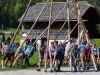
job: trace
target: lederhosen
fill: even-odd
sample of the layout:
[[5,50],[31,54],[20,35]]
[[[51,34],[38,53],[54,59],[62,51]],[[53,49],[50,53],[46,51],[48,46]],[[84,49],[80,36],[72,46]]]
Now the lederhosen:
[[[97,49],[97,47],[95,51],[93,48],[93,52],[96,52],[96,54],[97,54]],[[98,57],[98,55],[96,55],[93,56],[97,59]]]
[[40,50],[41,60],[43,60],[44,56],[44,50]]

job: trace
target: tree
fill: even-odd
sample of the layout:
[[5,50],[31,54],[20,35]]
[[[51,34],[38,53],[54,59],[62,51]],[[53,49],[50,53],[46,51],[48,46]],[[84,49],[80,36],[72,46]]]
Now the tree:
[[15,18],[17,21],[22,14],[22,9],[21,11],[22,7],[22,4],[18,2],[16,2],[16,4],[14,8],[14,12]]

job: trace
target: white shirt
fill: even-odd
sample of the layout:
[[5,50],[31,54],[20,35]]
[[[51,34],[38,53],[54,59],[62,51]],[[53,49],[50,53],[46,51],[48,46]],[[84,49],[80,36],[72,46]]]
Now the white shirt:
[[96,46],[96,48],[92,47],[91,49],[91,53],[95,54],[93,55],[98,55],[99,54],[99,50]]
[[3,39],[2,35],[0,35],[0,43],[2,43],[2,39]]
[[66,45],[66,50],[69,51],[71,47],[71,43],[69,41]]

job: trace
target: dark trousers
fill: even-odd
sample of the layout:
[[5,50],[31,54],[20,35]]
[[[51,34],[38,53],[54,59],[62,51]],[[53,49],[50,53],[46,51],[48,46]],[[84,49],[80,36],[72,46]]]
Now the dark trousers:
[[31,56],[32,58],[32,55],[28,55],[28,57],[26,54],[25,59],[25,64],[23,65],[27,65],[30,66],[29,59]]
[[58,55],[58,57],[57,57],[59,62],[58,67],[57,71],[58,69],[59,71],[61,67],[63,62],[63,56]]

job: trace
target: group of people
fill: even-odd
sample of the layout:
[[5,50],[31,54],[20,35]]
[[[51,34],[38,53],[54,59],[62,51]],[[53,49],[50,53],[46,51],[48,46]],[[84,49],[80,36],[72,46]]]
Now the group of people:
[[[61,71],[61,67],[64,62],[66,61],[71,64],[68,65],[72,65],[74,67],[74,71],[76,72],[79,71],[83,71],[87,69],[88,71],[90,68],[91,62],[93,59],[96,65],[98,71],[99,69],[100,71],[99,66],[100,61],[99,56],[100,58],[99,54],[100,54],[99,50],[96,45],[97,44],[91,44],[87,42],[82,42],[81,44],[77,45],[75,43],[73,39],[71,40],[70,40],[64,43],[56,41],[54,41],[50,42],[49,48],[48,48],[44,45],[40,45],[39,49],[38,50],[38,54],[39,58],[38,67],[37,71],[41,71],[41,66],[44,61],[45,63],[46,53],[48,54],[47,61],[48,59],[48,63],[50,66],[50,70],[51,68],[50,72],[59,72]],[[0,43],[0,50],[2,54],[2,61],[1,63],[2,69],[6,67],[5,66],[9,60],[10,63],[10,66],[11,68],[18,67],[18,64],[23,62],[24,59],[24,66],[30,66],[29,59],[33,56],[34,52],[36,49],[35,45],[33,45],[34,41],[35,40],[26,39],[25,42],[24,48],[19,45],[21,44],[17,43],[12,43],[11,47],[10,45],[10,41],[7,41],[7,40],[4,42]],[[17,49],[17,51],[15,51],[15,46]],[[68,60],[69,59],[71,59],[71,61]],[[65,60],[66,58],[68,59],[66,60]],[[66,54],[67,51],[67,56]]]
[[27,67],[25,66],[30,66],[29,59],[30,58],[33,56],[35,50],[35,46],[33,46],[33,42],[27,39],[25,40],[25,44],[24,48],[22,47],[21,46],[19,43],[14,44],[16,43],[12,43],[12,45],[10,45],[10,41],[7,40],[1,43],[1,49],[0,50],[2,55],[2,59],[1,63],[2,69],[4,69],[8,61],[10,62],[10,66],[11,68],[18,67],[18,63],[22,63],[24,59],[24,66]]
[[[60,69],[63,63],[66,61],[69,63],[71,62],[71,64],[69,64],[69,65],[73,64],[72,65],[74,68],[74,72],[80,71],[89,70],[91,66],[91,64],[90,64],[92,60],[96,61],[94,62],[96,65],[97,69],[96,71],[100,70],[99,67],[99,63],[100,63],[99,59],[100,55],[99,57],[100,52],[99,54],[99,50],[96,45],[97,44],[90,44],[86,42],[82,42],[80,45],[76,45],[74,42],[74,40],[69,40],[68,42],[64,43],[58,43],[58,41],[52,42],[51,43],[48,49],[48,62],[50,62],[50,68],[51,68],[50,72],[58,72],[62,71]],[[38,49],[39,59],[38,67],[37,71],[41,71],[40,67],[42,63],[43,61],[44,63],[45,58],[46,54],[45,56],[47,49],[46,51],[45,46],[41,45],[39,51]],[[65,60],[66,58],[69,59],[71,58],[71,61],[67,60]],[[67,52],[67,55],[65,55],[65,52]]]
[[[51,68],[50,72],[56,71],[54,72],[59,71],[60,71],[61,65],[63,64],[65,49],[65,44],[60,43],[58,46],[58,41],[54,41],[56,42],[51,42],[50,47],[49,46],[48,50],[46,50],[47,48],[46,49],[44,45],[41,45],[39,50],[38,51],[39,57],[39,61],[38,66],[39,66],[37,70],[38,71],[42,70],[40,68],[40,67],[42,63],[42,61],[43,63],[46,57],[44,56],[46,56],[46,52],[48,52],[48,58],[47,56],[48,60],[48,63],[50,63],[50,68]],[[59,60],[59,64],[58,64],[58,60]],[[58,66],[57,68],[57,64]],[[53,68],[54,68],[54,69],[53,70]]]

